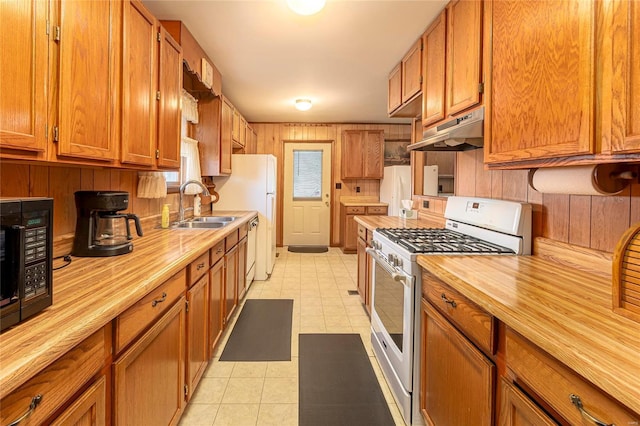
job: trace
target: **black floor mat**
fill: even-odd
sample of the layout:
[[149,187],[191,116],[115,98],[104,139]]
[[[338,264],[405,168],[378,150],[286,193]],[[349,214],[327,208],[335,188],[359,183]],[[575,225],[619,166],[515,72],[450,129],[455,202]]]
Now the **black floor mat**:
[[321,253],[328,252],[328,247],[326,246],[288,246],[288,250],[289,252],[300,253]]
[[395,424],[359,334],[299,334],[299,426],[330,425],[361,426],[394,426]]
[[245,303],[220,358],[220,361],[291,361],[291,354],[292,319],[293,299],[248,299]]

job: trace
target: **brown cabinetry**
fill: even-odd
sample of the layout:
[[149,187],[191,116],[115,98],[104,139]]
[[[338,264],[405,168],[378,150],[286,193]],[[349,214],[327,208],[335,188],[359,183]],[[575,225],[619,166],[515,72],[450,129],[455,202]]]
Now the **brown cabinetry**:
[[390,72],[388,79],[388,111],[389,115],[393,115],[391,114],[402,105],[402,77],[401,62]]
[[[48,146],[46,129],[47,123],[47,114],[48,38],[47,34],[48,2],[41,0],[13,0],[4,2],[0,10],[0,22],[10,23],[11,29],[5,28],[0,41],[2,52],[0,59],[0,73],[2,77],[0,103],[0,149],[14,149],[19,151],[16,155],[27,155],[40,159],[46,158],[46,151]],[[4,150],[1,155],[6,156]]]
[[158,136],[156,157],[158,168],[179,169],[181,161],[180,153],[181,137],[181,107],[182,73],[182,51],[179,45],[161,25],[159,31],[160,36],[159,65],[159,83]]
[[248,289],[246,284],[246,270],[247,240],[246,236],[239,241],[238,246],[239,255],[238,260],[237,280],[238,296],[238,300],[242,300],[246,293]]
[[422,37],[414,43],[398,65],[389,75],[388,90],[389,95],[388,102],[388,111],[390,116],[395,117],[415,117],[420,115],[420,106],[421,108],[420,96],[422,92]]
[[366,248],[368,247],[372,237],[371,233],[362,225],[358,224],[357,255],[357,263],[358,267],[357,274],[357,289],[362,303],[365,307],[369,315],[371,311],[371,271],[372,261],[371,256],[366,253]]
[[[219,259],[212,267],[209,272],[210,289],[209,294],[209,329],[208,333],[209,337],[209,358],[213,356],[215,348],[222,334],[223,328],[223,316],[224,290],[224,282],[225,276],[224,263],[224,259]],[[224,256],[224,244],[221,250]]]
[[343,133],[342,144],[341,179],[382,179],[383,175],[384,161],[384,130],[346,130]]
[[[209,343],[208,326],[210,321],[209,312],[210,299],[209,294],[210,289],[209,275],[206,273],[208,269],[208,263],[204,274],[187,292],[187,305],[186,314],[187,336],[186,372],[187,394],[187,400],[190,400],[201,378],[208,363],[209,355]],[[207,251],[206,255],[208,259],[209,254]]]
[[446,8],[426,31],[423,36],[423,77],[424,75],[422,102],[422,126],[427,127],[445,118],[446,68]]
[[503,378],[500,380],[501,392],[501,403],[498,424],[502,426],[555,426],[558,424],[539,407],[534,403],[519,389]]
[[106,405],[107,393],[105,376],[101,376],[79,397],[59,416],[50,424],[53,426],[105,426],[107,421],[106,412]]
[[387,205],[369,206],[361,205],[363,206],[353,205],[356,203],[349,203],[348,206],[341,204],[341,227],[342,251],[345,253],[356,253],[357,249],[358,231],[358,225],[355,219],[355,215],[386,215],[388,210]]
[[238,289],[237,285],[238,283],[237,277],[238,275],[238,259],[239,255],[238,246],[234,245],[225,255],[225,285],[224,292],[225,296],[224,311],[224,327],[228,325],[237,305],[238,297],[237,293]]

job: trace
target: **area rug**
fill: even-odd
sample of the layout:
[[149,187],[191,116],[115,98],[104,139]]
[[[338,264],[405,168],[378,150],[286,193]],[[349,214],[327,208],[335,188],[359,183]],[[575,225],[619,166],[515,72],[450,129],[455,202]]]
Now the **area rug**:
[[395,424],[359,334],[299,334],[299,426],[330,425],[361,426],[391,426]]
[[293,299],[247,299],[220,358],[220,361],[291,361],[292,318]]
[[328,247],[326,246],[288,246],[288,250],[289,252],[300,253],[321,253],[328,252]]

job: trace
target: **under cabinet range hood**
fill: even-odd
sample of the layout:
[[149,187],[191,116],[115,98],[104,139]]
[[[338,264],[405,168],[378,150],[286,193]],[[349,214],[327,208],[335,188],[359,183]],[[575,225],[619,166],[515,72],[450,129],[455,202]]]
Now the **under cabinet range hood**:
[[482,148],[483,142],[484,106],[469,113],[427,130],[423,134],[423,140],[408,146],[406,150],[427,151],[461,151]]

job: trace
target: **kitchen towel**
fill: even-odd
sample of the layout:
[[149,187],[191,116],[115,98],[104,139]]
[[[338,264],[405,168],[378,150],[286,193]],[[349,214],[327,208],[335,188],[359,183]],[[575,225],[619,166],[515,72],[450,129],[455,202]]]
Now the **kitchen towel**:
[[394,426],[395,424],[359,334],[299,334],[299,426],[329,425],[361,426]]
[[247,299],[234,327],[219,361],[291,361],[291,354],[292,319],[293,299]]

